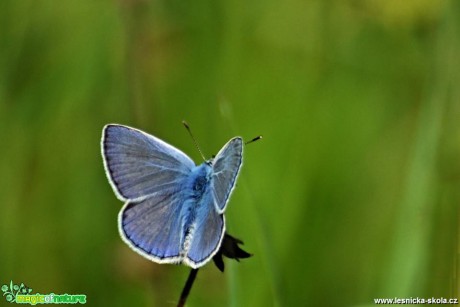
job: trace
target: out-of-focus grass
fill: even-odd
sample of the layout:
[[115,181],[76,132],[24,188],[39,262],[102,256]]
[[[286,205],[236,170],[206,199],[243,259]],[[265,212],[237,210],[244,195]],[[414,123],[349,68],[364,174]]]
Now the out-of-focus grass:
[[455,1],[374,1],[372,6],[366,1],[321,1],[305,2],[292,0],[287,2],[216,3],[211,1],[197,3],[136,1],[102,2],[3,1],[0,5],[0,138],[4,144],[0,160],[0,283],[23,282],[39,293],[86,293],[89,305],[174,305],[188,273],[188,268],[150,263],[130,251],[117,236],[116,215],[122,204],[114,197],[103,171],[99,145],[102,126],[110,121],[132,125],[149,132],[182,149],[199,163],[199,155],[181,124],[182,118],[188,120],[206,156],[214,155],[229,138],[237,134],[249,139],[261,133],[265,139],[245,148],[244,166],[226,215],[229,233],[244,240],[246,249],[255,256],[238,264],[227,261],[224,276],[211,264],[200,271],[189,300],[190,306],[224,306],[372,305],[375,297],[457,297],[457,228],[460,168],[459,90],[460,72],[459,7]]

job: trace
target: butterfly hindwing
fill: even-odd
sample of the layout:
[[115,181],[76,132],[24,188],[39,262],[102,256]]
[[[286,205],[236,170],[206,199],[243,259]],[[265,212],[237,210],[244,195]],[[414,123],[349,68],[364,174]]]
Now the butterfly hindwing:
[[127,203],[120,212],[118,221],[120,234],[124,241],[135,251],[145,257],[156,262],[163,263],[177,263],[181,262],[182,235],[183,233],[181,214],[181,202],[180,191],[177,194],[169,193],[162,195],[155,195],[137,203]]
[[101,143],[104,164],[108,178],[118,198],[124,201],[141,200],[147,196],[163,191],[172,190],[189,174],[191,169],[195,166],[192,160],[181,151],[155,137],[136,129],[125,126],[112,124],[105,126]]
[[242,162],[243,140],[239,137],[235,137],[228,142],[219,152],[213,161],[213,168],[212,183],[213,193],[216,205],[216,209],[219,213],[223,213],[231,193],[235,185],[236,181]]
[[187,253],[187,257],[185,261],[190,267],[197,267],[201,266],[212,258],[217,252],[221,244],[225,231],[225,220],[223,215],[218,213],[215,208],[212,193],[206,193],[203,197],[195,213],[196,215],[191,243]]

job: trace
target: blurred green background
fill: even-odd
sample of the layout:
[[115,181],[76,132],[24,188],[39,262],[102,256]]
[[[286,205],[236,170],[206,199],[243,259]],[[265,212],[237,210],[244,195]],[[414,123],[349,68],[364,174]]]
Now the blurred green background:
[[214,155],[229,138],[239,135],[249,139],[262,133],[264,139],[245,148],[245,162],[226,214],[228,231],[245,242],[244,248],[255,256],[239,263],[227,260],[224,275],[211,264],[200,271],[187,306],[373,306],[375,297],[458,297],[458,206],[460,199],[460,3],[454,0],[240,1],[158,1],[136,0],[102,1],[1,1],[0,5],[0,138],[3,144],[0,159],[0,283],[23,282],[39,293],[87,294],[89,306],[174,306],[190,269],[186,267],[154,264],[133,253],[118,237],[116,218],[122,203],[116,199],[105,177],[100,152],[101,127],[109,122],[131,125],[155,135],[183,150],[199,163],[201,159],[181,121],[187,119],[206,156]]

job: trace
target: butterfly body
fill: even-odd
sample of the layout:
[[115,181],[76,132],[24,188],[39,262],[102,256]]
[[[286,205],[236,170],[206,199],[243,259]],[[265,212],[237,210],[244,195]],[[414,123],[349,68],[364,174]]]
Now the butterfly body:
[[101,145],[104,164],[107,176],[117,197],[126,202],[118,216],[119,231],[122,238],[133,250],[150,260],[160,263],[183,263],[194,268],[202,266],[216,254],[224,237],[225,227],[224,211],[233,188],[242,162],[242,139],[238,137],[231,139],[214,158],[196,166],[191,159],[179,150],[160,140],[139,130],[125,126],[112,124],[104,127]]
[[211,189],[209,183],[211,179],[212,172],[212,168],[210,165],[211,161],[207,161],[196,167],[192,170],[188,178],[186,187],[189,191],[191,198],[198,200],[204,197],[204,194],[211,193]]
[[198,223],[203,220],[211,210],[215,210],[213,206],[211,190],[209,183],[212,171],[211,167],[206,162],[192,169],[190,175],[185,180],[182,193],[183,204],[181,210],[181,218],[182,222],[181,226],[182,230],[181,243],[181,255],[186,255],[190,246],[186,244],[192,238]]

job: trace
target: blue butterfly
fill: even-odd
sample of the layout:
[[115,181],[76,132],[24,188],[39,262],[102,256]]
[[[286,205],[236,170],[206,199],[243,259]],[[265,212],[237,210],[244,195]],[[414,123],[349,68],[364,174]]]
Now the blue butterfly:
[[107,177],[117,197],[125,203],[118,216],[118,228],[123,241],[133,250],[148,259],[158,263],[182,263],[194,268],[199,268],[209,261],[218,251],[224,237],[225,229],[225,219],[223,214],[236,182],[242,163],[243,141],[241,137],[236,137],[227,142],[215,157],[197,166],[188,156],[178,149],[151,135],[130,127],[110,123],[103,128],[101,146],[103,161]]

